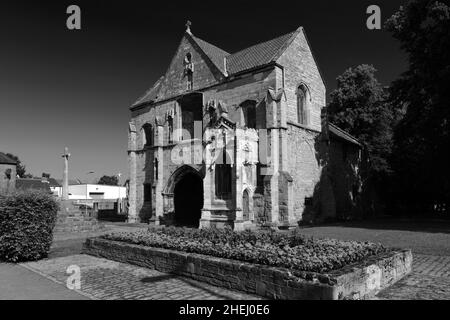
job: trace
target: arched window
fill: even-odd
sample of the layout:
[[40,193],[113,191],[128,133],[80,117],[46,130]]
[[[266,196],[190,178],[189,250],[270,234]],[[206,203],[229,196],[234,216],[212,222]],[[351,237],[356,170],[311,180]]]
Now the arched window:
[[154,144],[154,135],[152,126],[150,124],[146,123],[147,124],[144,124],[142,128],[144,132],[143,139],[144,144],[143,142],[144,147],[149,146],[153,146]]
[[308,124],[308,101],[309,99],[308,94],[308,90],[306,86],[302,84],[298,87],[297,94],[297,122],[301,124]]
[[216,197],[219,199],[228,199],[231,197],[232,187],[232,171],[231,160],[227,153],[225,149],[224,149],[221,156],[216,160],[215,173],[215,185]]
[[253,101],[245,101],[241,106],[243,112],[244,122],[244,127],[251,129],[256,129],[256,103]]

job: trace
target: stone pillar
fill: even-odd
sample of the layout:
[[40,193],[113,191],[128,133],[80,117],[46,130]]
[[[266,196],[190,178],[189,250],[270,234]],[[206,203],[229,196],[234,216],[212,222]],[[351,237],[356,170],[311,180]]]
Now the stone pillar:
[[155,168],[157,171],[157,177],[153,177],[156,179],[155,184],[155,208],[154,213],[150,220],[150,224],[155,225],[160,225],[160,217],[162,217],[164,213],[163,185],[164,163],[165,159],[164,158],[163,148],[164,142],[164,130],[163,123],[162,119],[157,118],[156,122],[155,133],[155,143],[154,162],[152,163],[157,163],[157,167]]
[[130,122],[129,124],[128,143],[128,156],[129,178],[128,203],[129,203],[128,214],[128,223],[134,223],[138,221],[137,212],[137,197],[136,190],[137,186],[136,175],[137,166],[136,161],[136,129],[134,123]]
[[273,98],[270,91],[267,96],[267,111],[268,115],[267,122],[267,130],[268,139],[267,139],[270,161],[268,170],[269,176],[269,184],[268,189],[266,186],[265,195],[267,204],[265,207],[271,212],[267,212],[268,216],[268,225],[275,228],[278,224],[279,216],[279,143],[278,120],[278,107],[276,102]]
[[243,181],[242,182],[243,172],[243,162],[244,160],[242,156],[241,143],[240,139],[244,139],[244,136],[241,136],[242,132],[241,130],[236,130],[235,132],[233,152],[233,175],[232,184],[232,194],[234,197],[235,219],[234,222],[233,227],[235,231],[240,231],[244,230],[243,209],[243,203],[242,199],[243,193],[242,187]]
[[68,173],[68,162],[70,155],[68,152],[68,148],[66,147],[63,155],[62,156],[64,159],[64,168],[63,177],[62,194],[62,198],[63,200],[67,200],[69,199],[68,192],[68,182],[69,178]]

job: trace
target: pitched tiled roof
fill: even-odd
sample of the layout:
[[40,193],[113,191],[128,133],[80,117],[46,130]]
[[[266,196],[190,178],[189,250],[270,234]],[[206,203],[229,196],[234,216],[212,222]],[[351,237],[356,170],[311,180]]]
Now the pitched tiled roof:
[[0,153],[0,164],[17,164],[17,162],[9,157],[5,154],[1,152]]
[[278,54],[283,50],[296,31],[250,47],[230,55],[227,59],[227,67],[229,75],[257,67],[262,66],[274,61],[278,58]]
[[138,105],[144,103],[153,101],[157,99],[161,86],[162,83],[164,79],[164,76],[161,76],[156,82],[148,91],[133,104],[133,106]]
[[329,123],[329,132],[333,135],[338,138],[346,141],[359,146],[360,147],[362,147],[361,143],[354,137],[345,131],[341,129],[335,125],[331,123]]
[[216,67],[224,73],[225,72],[224,67],[224,62],[226,57],[229,56],[229,53],[205,41],[194,36],[191,36],[194,40],[208,57],[209,57]]
[[[235,53],[231,54],[205,41],[190,34],[189,35],[199,47],[209,58],[214,65],[224,74],[231,75],[258,67],[264,66],[277,60],[281,54],[287,47],[296,34],[301,31],[301,27],[292,32],[262,43],[257,44]],[[158,96],[164,77],[161,77],[147,92],[132,105],[132,107],[157,100]]]
[[51,193],[50,192],[50,186],[48,182],[44,181],[41,179],[24,179],[20,178],[16,180],[16,189],[21,190],[38,190]]

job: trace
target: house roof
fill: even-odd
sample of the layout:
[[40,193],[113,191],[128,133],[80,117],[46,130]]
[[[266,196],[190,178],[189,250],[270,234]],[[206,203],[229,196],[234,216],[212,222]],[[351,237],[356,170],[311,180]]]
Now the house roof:
[[145,94],[136,101],[133,105],[138,105],[144,103],[155,101],[157,98],[162,84],[165,76],[161,76],[156,82]]
[[7,164],[16,165],[17,163],[17,162],[9,157],[5,154],[1,152],[0,153],[0,164]]
[[51,192],[50,189],[50,184],[47,182],[41,179],[32,179],[18,178],[16,181],[16,189],[21,190],[38,190],[47,192]]
[[[222,49],[203,40],[187,32],[187,34],[197,45],[223,75],[229,76],[259,67],[262,67],[276,61],[295,37],[303,29],[300,27],[296,30],[265,42],[259,43],[239,51],[231,54]],[[132,105],[132,108],[145,103],[150,103],[157,100],[164,78],[162,75],[149,90]]]
[[61,187],[61,184],[59,183],[58,182],[56,179],[52,178],[48,178],[47,180],[48,182],[50,187]]
[[[76,179],[69,179],[68,181],[68,185],[77,185],[86,184],[81,181],[82,180]],[[62,187],[63,183],[63,179],[55,179],[58,184]]]
[[331,135],[339,139],[349,143],[354,144],[360,147],[362,147],[362,144],[354,137],[345,131],[341,129],[335,125],[331,123],[329,123],[329,131]]

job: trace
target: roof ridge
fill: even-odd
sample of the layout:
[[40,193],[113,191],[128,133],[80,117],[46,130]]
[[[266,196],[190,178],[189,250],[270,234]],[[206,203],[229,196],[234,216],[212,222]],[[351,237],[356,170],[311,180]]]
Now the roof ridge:
[[291,34],[295,32],[296,31],[291,31],[293,32],[286,33],[276,37],[272,38],[271,39],[256,43],[257,44],[251,45],[240,50],[232,53],[231,52],[230,56],[237,54],[246,50],[251,49],[258,46],[268,43],[275,40],[286,36]]

